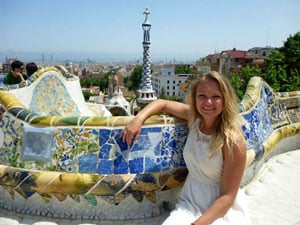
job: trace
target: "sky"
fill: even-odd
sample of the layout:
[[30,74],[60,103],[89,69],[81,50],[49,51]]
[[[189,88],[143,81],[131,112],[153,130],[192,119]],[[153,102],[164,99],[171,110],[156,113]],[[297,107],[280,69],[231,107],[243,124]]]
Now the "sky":
[[75,56],[93,59],[98,56],[126,58],[142,58],[143,48],[143,35],[142,24],[145,18],[144,11],[146,6],[150,12],[148,18],[151,24],[150,39],[150,57],[154,59],[198,59],[210,54],[234,48],[241,50],[247,50],[253,47],[281,47],[288,37],[300,31],[300,0],[294,0],[146,0],[0,0],[0,61],[6,57],[21,56],[33,56],[44,54],[46,58],[51,54],[57,54]]

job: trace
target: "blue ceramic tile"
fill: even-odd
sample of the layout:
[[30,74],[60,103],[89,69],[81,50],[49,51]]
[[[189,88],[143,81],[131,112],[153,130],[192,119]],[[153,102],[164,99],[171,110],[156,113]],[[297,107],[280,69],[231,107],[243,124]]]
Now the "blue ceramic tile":
[[133,159],[129,161],[129,162],[130,173],[134,173],[132,174],[138,173],[142,173],[144,168],[143,165],[143,158],[135,158],[137,159]]
[[165,145],[161,145],[161,150],[160,148],[161,154],[160,152],[161,156],[165,156],[166,154],[166,149]]
[[177,145],[176,147],[176,141],[173,139],[172,138],[168,144],[168,147],[171,148],[176,149]]
[[61,157],[60,162],[60,166],[65,166],[69,165],[69,155],[65,155]]
[[114,161],[114,173],[117,174],[127,174],[128,172],[128,164],[126,160],[125,160],[121,155],[117,157]]
[[159,172],[160,170],[160,169],[159,165],[156,164],[154,160],[156,159],[146,157],[145,160],[145,172]]
[[100,147],[99,158],[102,159],[109,159],[110,153],[111,148],[112,150],[112,145],[108,144],[104,144]]
[[86,173],[94,173],[96,172],[97,164],[97,156],[93,154],[86,154],[78,157],[79,167],[79,172]]
[[[165,139],[169,139],[170,137],[170,133],[168,132],[164,132],[163,134]],[[167,131],[169,131],[168,129]]]
[[149,132],[150,128],[148,127],[144,128],[142,128],[140,133],[140,137],[142,135],[145,135]]
[[153,150],[155,155],[156,156],[160,156],[161,154],[161,144],[157,145],[156,145]]
[[101,146],[105,144],[109,139],[110,138],[111,130],[107,129],[100,129],[99,134],[99,145]]
[[121,130],[119,130],[119,133],[118,131],[114,138],[115,140],[115,142],[118,146],[120,150],[120,151],[124,151],[128,150],[128,146],[126,142],[123,142],[123,141],[120,135]]
[[112,174],[113,172],[113,161],[104,159],[103,159],[99,161],[99,165],[97,169],[97,173],[100,174]]
[[143,146],[137,143],[135,144],[133,144],[130,149],[131,152],[140,151],[144,150],[143,149]]
[[150,149],[151,147],[155,147],[153,146],[152,146],[150,141],[148,135],[142,135],[139,137],[138,144],[140,145],[142,144],[141,148],[143,147],[145,149]]
[[169,170],[170,166],[169,167],[170,163],[170,159],[167,157],[162,157],[162,160],[160,166],[161,164],[161,170],[164,171]]
[[98,129],[92,129],[91,134],[96,135],[94,136],[99,136],[100,138],[99,131]]
[[150,127],[149,130],[149,132],[160,133],[162,129],[161,127]]

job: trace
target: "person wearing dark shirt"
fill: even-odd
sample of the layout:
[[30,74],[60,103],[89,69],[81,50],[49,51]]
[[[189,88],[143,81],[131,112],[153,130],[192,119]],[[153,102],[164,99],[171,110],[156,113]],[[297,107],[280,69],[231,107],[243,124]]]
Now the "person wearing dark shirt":
[[38,66],[33,62],[29,63],[27,63],[26,66],[26,72],[28,77],[29,77],[38,70]]
[[24,73],[23,75],[24,67],[24,63],[20,61],[16,60],[17,61],[12,62],[11,67],[12,70],[7,74],[3,81],[4,84],[10,85],[14,84],[25,83],[25,81],[27,78],[27,77]]

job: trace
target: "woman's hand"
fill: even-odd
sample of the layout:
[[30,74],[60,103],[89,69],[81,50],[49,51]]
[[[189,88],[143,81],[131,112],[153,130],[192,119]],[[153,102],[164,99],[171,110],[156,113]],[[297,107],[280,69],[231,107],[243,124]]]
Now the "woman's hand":
[[133,141],[137,141],[139,137],[141,131],[142,123],[143,125],[143,120],[139,119],[139,117],[135,116],[127,125],[123,130],[122,130],[120,135],[123,141],[127,143],[129,145],[131,145]]
[[121,135],[122,140],[127,142],[126,143],[130,145],[133,141],[137,141],[139,137],[141,130],[142,125],[147,118],[158,113],[162,111],[164,111],[180,118],[184,119],[188,119],[189,106],[185,104],[173,101],[159,99],[150,103],[141,110],[128,124],[122,131],[120,135]]

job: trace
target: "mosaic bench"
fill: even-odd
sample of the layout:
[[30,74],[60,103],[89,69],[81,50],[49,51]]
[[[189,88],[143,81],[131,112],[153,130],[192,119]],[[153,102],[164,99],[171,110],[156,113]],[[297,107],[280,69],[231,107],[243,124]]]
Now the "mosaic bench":
[[[22,99],[22,90],[27,87],[18,89],[19,94],[10,90],[0,90],[1,111],[0,131],[0,206],[18,212],[64,218],[95,219],[99,220],[110,219],[116,220],[145,218],[160,214],[161,209],[165,207],[172,207],[177,199],[179,190],[185,179],[187,172],[182,155],[182,151],[187,135],[188,130],[184,121],[165,115],[156,115],[146,120],[138,142],[129,146],[121,140],[119,134],[123,128],[132,117],[89,116],[80,111],[81,105],[75,99],[74,104],[58,104],[64,101],[70,103],[73,98],[68,98],[80,89],[79,81],[75,78],[76,88],[68,88],[69,77],[62,79],[60,72],[51,69],[34,80],[29,86],[35,85],[28,99],[36,99],[35,103]],[[243,184],[249,183],[261,166],[275,151],[276,147],[284,140],[290,138],[299,139],[300,122],[300,92],[276,93],[259,77],[255,77],[250,80],[244,99],[240,104],[240,111],[245,119],[244,130],[248,148],[247,169],[243,180]],[[54,92],[59,99],[63,93],[64,97],[59,101],[47,101],[40,97],[41,93],[48,93],[49,89],[54,90],[52,84],[58,77],[60,82],[56,82]],[[44,89],[37,91],[41,84],[47,80],[49,85],[44,85]],[[299,140],[296,146],[289,146],[287,150],[299,149]]]

